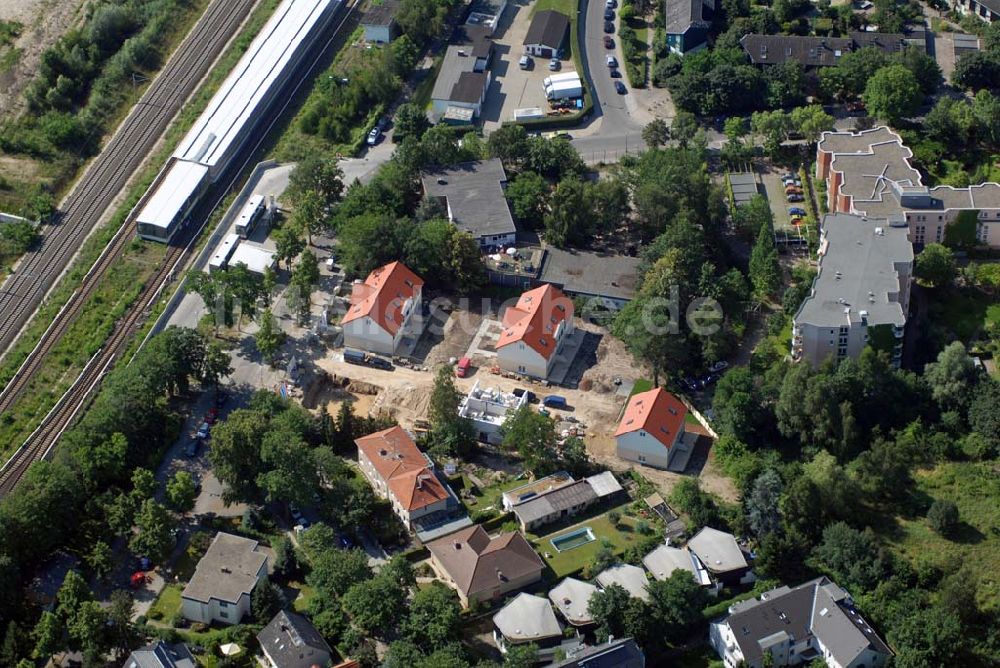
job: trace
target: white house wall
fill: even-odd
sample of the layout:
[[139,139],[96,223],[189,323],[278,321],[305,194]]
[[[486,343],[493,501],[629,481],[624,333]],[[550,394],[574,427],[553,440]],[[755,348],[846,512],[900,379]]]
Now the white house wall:
[[349,322],[343,326],[344,342],[345,347],[355,348],[371,352],[391,355],[394,351],[394,339],[391,334],[380,326],[370,317],[370,316],[366,316]]
[[522,341],[516,341],[497,349],[497,356],[500,367],[505,370],[544,379],[548,374],[548,361],[540,354],[531,347]]
[[623,434],[617,438],[617,456],[622,459],[657,468],[667,469],[670,458],[670,451],[656,438],[642,429]]

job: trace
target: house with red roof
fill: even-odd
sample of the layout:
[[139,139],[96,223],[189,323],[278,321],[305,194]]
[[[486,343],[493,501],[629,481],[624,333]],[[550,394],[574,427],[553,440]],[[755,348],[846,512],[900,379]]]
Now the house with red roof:
[[432,462],[418,448],[410,435],[399,426],[390,428],[356,439],[360,468],[378,495],[389,500],[394,511],[408,528],[413,528],[413,522],[434,513],[447,511],[453,495],[449,487],[438,478]]
[[549,284],[545,284],[522,294],[515,305],[507,308],[502,316],[502,329],[496,347],[499,366],[505,370],[542,379],[547,378],[564,342],[569,338],[573,331],[574,304],[560,289]]
[[364,281],[355,281],[350,298],[350,304],[342,322],[345,346],[389,355],[394,354],[407,334],[413,334],[414,326],[421,310],[423,280],[400,262],[396,261],[376,269],[370,273]]
[[685,422],[688,411],[686,407],[678,398],[661,388],[634,394],[630,399],[615,433],[617,444],[617,455],[622,459],[661,469],[684,469],[698,435],[685,432]]

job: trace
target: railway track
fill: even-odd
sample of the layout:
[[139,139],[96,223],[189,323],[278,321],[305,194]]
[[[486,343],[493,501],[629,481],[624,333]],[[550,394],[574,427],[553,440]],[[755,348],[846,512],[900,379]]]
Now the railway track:
[[[16,271],[0,287],[0,356],[5,355],[48,292],[69,264],[77,250],[147,155],[151,153],[157,141],[249,12],[256,0],[213,0],[101,152],[85,171],[78,184],[65,200],[52,225],[45,226],[39,247],[25,255]],[[58,336],[51,337],[47,331],[14,377],[0,393],[0,413],[8,410]],[[126,242],[129,235],[120,232],[91,269],[87,278],[106,269],[110,261]],[[94,283],[84,279],[82,288],[71,296],[63,313],[86,300]],[[59,315],[53,325],[66,319]]]
[[[248,151],[241,167],[236,169],[228,186],[222,188],[215,202],[208,206],[200,226],[190,225],[180,231],[155,273],[145,284],[140,295],[115,327],[105,344],[91,359],[69,389],[56,403],[37,428],[0,470],[0,499],[14,488],[34,462],[47,457],[63,432],[67,429],[98,387],[102,378],[118,359],[160,295],[162,290],[180,268],[186,265],[194,248],[194,242],[208,218],[208,214],[217,207],[294,98],[303,82],[310,79],[320,59],[316,58],[286,97],[281,109],[273,114],[270,124],[257,135],[258,139]],[[108,268],[133,238],[134,219],[141,207],[141,202],[133,210],[86,277],[81,288],[59,314],[34,352],[41,350],[42,344],[49,341],[47,350],[51,349],[65,331],[86,300],[79,295],[91,294]],[[332,48],[339,49],[359,22],[354,11],[357,2],[348,2],[346,11],[322,49],[324,54]],[[22,371],[34,372],[33,368],[22,367]]]

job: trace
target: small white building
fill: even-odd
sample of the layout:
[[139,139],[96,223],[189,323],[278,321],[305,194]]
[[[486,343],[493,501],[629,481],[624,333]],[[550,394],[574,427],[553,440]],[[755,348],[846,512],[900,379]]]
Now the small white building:
[[258,541],[221,532],[216,535],[207,551],[198,564],[194,574],[182,592],[182,613],[185,618],[193,622],[208,624],[215,622],[223,624],[238,624],[250,610],[252,591],[267,574],[267,555],[258,549]]
[[676,470],[679,463],[681,471],[685,467],[697,436],[687,438],[685,432],[685,421],[688,411],[684,404],[676,397],[661,388],[634,394],[630,399],[615,434],[617,445],[617,456],[622,459],[657,468]]
[[462,417],[470,420],[475,427],[479,441],[498,445],[502,439],[500,431],[508,416],[526,404],[526,393],[519,396],[493,388],[481,388],[477,380],[470,392],[462,401],[457,412]]
[[241,264],[245,266],[249,272],[260,275],[263,275],[268,268],[274,269],[276,264],[275,253],[265,248],[246,241],[241,241],[230,258],[228,263],[229,267],[234,267]]
[[366,42],[375,43],[390,43],[397,33],[396,13],[399,8],[399,3],[395,0],[384,0],[379,4],[372,4],[361,19],[361,24],[364,30],[364,38]]
[[502,317],[502,330],[496,345],[497,357],[500,367],[505,370],[542,379],[547,378],[558,355],[562,350],[564,342],[573,332],[574,304],[559,288],[546,284],[523,293],[515,305],[507,308]]
[[355,281],[350,299],[350,305],[342,321],[345,346],[389,355],[394,354],[402,341],[415,325],[422,307],[422,293],[423,281],[403,264],[397,261],[372,271],[364,281]]

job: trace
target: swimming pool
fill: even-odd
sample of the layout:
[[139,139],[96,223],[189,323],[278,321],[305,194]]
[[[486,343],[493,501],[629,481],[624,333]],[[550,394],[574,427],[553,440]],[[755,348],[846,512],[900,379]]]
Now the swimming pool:
[[556,550],[560,552],[575,548],[586,544],[595,540],[595,536],[590,527],[581,527],[581,528],[551,539],[551,543]]

